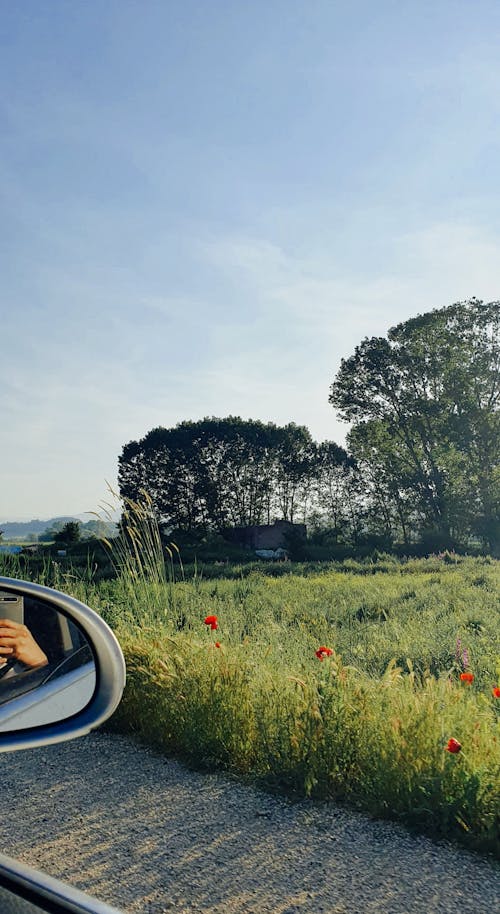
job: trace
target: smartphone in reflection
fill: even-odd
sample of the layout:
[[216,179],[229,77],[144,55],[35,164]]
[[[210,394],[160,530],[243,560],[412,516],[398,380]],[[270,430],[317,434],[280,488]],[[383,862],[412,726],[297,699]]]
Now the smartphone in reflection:
[[0,619],[8,619],[20,624],[24,624],[24,597],[6,592],[0,590]]

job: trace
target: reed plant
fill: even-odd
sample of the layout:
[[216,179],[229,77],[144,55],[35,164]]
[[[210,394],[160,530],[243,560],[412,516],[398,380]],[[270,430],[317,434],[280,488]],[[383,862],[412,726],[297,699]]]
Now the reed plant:
[[[96,516],[111,521],[118,504],[121,508],[121,518],[117,536],[111,541],[103,537],[102,542],[108,551],[111,563],[115,571],[115,578],[111,587],[104,584],[102,590],[113,590],[113,605],[118,608],[118,615],[122,624],[149,626],[161,625],[167,616],[182,616],[182,603],[174,586],[177,572],[183,580],[184,572],[180,553],[175,543],[164,544],[151,498],[145,490],[137,501],[121,496],[109,486],[109,491],[114,501],[103,505]],[[108,603],[108,614],[112,606]]]

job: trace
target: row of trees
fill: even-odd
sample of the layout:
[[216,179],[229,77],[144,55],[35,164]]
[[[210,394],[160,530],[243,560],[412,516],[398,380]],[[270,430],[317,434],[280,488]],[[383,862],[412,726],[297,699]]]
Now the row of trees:
[[409,545],[419,539],[436,548],[478,543],[497,553],[500,540],[500,379],[499,302],[484,304],[474,299],[416,317],[390,330],[387,337],[364,339],[350,358],[343,360],[330,391],[330,403],[350,426],[345,450],[333,442],[314,443],[307,428],[293,424],[284,426],[233,417],[182,422],[173,429],[155,428],[141,440],[126,444],[119,461],[120,494],[136,500],[142,488],[149,493],[159,516],[170,529],[220,531],[227,527],[271,522],[274,517],[306,523],[311,528],[327,530],[334,541],[356,546],[367,536],[389,548],[395,543]]
[[137,500],[142,489],[148,492],[159,515],[168,527],[184,530],[202,529],[220,531],[228,527],[270,523],[275,516],[291,521],[307,521],[318,499],[320,482],[328,487],[332,475],[346,473],[351,463],[345,450],[330,441],[319,445],[314,442],[307,428],[293,424],[281,427],[271,423],[229,417],[224,419],[207,418],[197,422],[185,421],[170,429],[160,428],[152,430],[142,440],[125,445],[119,461],[119,483],[122,496]]
[[115,531],[114,525],[100,519],[96,519],[83,523],[77,520],[64,522],[65,521],[56,521],[43,532],[29,541],[36,541],[42,543],[48,543],[52,542],[62,546],[75,544],[81,540],[85,540],[98,539],[114,535]]

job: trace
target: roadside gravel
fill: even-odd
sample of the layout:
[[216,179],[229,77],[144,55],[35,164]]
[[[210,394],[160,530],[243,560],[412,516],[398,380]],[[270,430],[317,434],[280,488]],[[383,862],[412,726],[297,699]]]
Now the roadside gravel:
[[334,805],[306,801],[294,804],[238,784],[219,774],[199,774],[154,753],[121,736],[100,732],[72,742],[36,750],[4,754],[0,758],[1,793],[10,811],[3,810],[2,851],[130,912],[145,914],[328,914],[456,914],[460,909],[472,914],[500,912],[500,867],[495,863],[452,846],[409,834],[402,828],[339,809]]

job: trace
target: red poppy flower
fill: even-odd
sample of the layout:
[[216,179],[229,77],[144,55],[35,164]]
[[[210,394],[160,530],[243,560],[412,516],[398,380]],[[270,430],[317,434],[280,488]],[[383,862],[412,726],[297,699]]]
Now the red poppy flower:
[[326,657],[332,656],[333,651],[330,647],[321,646],[315,653],[316,657],[321,661]]
[[474,680],[474,674],[473,674],[469,672],[464,672],[460,674],[460,680],[466,683],[467,684],[471,684]]
[[217,616],[215,615],[208,615],[205,619],[204,621],[206,625],[210,625],[211,630],[216,630],[218,627],[217,620]]
[[493,697],[498,698],[500,699],[500,687],[493,687],[492,692]]
[[453,738],[450,738],[448,742],[445,750],[451,753],[456,754],[460,752],[462,748],[460,742]]
[[216,649],[221,647],[221,645],[217,640],[217,643],[216,641],[214,645]]

